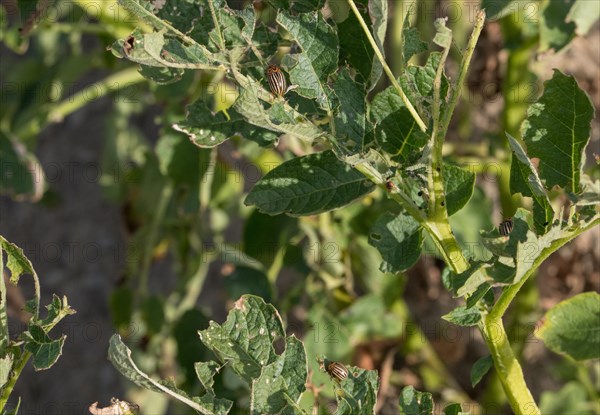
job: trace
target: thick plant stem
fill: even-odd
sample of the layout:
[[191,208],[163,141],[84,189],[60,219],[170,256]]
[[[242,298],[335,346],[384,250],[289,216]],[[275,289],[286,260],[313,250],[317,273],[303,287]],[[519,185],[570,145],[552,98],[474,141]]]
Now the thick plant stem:
[[516,415],[537,415],[541,414],[526,384],[521,367],[512,350],[501,319],[497,320],[487,316],[480,325],[480,329],[493,359],[495,368],[510,403],[512,409]]
[[[397,188],[393,188],[389,193],[390,198],[394,200],[399,204],[420,224],[424,227],[432,239],[442,257],[448,266],[456,273],[460,273],[466,271],[469,265],[462,252],[461,248],[453,234],[446,217],[446,221],[435,222],[428,220],[422,211],[417,207],[409,196]],[[385,189],[386,187],[386,181],[376,169],[368,163],[358,163],[353,167],[359,171],[375,184]]]
[[347,0],[349,5],[354,13],[370,43],[374,51],[389,79],[392,84],[397,91],[403,102],[422,131],[424,132],[428,129],[425,124],[406,96],[386,62],[384,57],[380,50],[367,25],[355,4],[353,0]]
[[565,237],[557,240],[544,249],[535,259],[528,270],[517,283],[505,288],[495,305],[480,325],[480,329],[485,339],[492,356],[499,377],[512,409],[516,414],[533,415],[540,414],[540,410],[535,403],[526,385],[521,368],[511,348],[503,325],[502,318],[510,304],[526,281],[533,275],[543,261],[554,252],[580,234],[600,224],[600,214],[596,216],[586,224],[567,233]]

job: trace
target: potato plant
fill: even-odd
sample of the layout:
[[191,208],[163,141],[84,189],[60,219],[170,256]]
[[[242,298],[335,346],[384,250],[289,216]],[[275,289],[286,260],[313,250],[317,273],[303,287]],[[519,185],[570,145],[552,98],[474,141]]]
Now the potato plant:
[[[470,414],[468,399],[426,340],[415,346],[415,338],[426,336],[413,323],[403,300],[404,274],[426,255],[443,261],[443,285],[462,305],[441,317],[449,323],[478,330],[490,353],[473,364],[470,381],[473,388],[486,376],[498,382],[505,394],[491,392],[494,402],[507,403],[515,414],[593,413],[598,395],[586,371],[599,357],[600,295],[589,291],[564,301],[548,311],[534,334],[578,370],[583,388],[573,382],[535,402],[518,359],[520,346],[510,336],[509,307],[518,303],[543,262],[557,250],[600,223],[600,184],[597,164],[586,169],[585,151],[590,140],[594,106],[575,78],[556,69],[536,95],[527,57],[536,46],[539,52],[565,49],[576,33],[585,33],[597,18],[590,3],[547,2],[531,17],[509,20],[520,2],[482,1],[481,7],[466,14],[461,26],[442,18],[412,26],[408,10],[397,6],[390,12],[388,0],[269,0],[250,2],[215,0],[120,0],[90,9],[91,0],[76,0],[70,4],[88,23],[39,24],[61,42],[39,52],[58,69],[33,78],[29,71],[13,71],[30,87],[67,81],[100,64],[109,74],[96,85],[100,95],[120,94],[107,120],[103,165],[131,165],[125,173],[105,169],[101,181],[108,199],[122,204],[130,237],[122,282],[114,290],[110,305],[116,332],[107,348],[111,363],[137,386],[170,398],[176,411],[209,414],[242,413],[331,413],[328,402],[336,400],[336,414],[383,414],[383,374],[347,364],[360,346],[371,343],[420,353],[437,380],[423,382],[423,391],[405,386],[394,401],[393,411],[408,414]],[[463,162],[461,147],[450,139],[453,124],[468,124],[470,115],[458,112],[467,79],[487,16],[491,20],[501,19],[510,53],[503,93],[502,133],[489,145],[498,151],[485,156],[505,173],[500,188],[504,222],[491,223],[491,209],[477,183],[479,170]],[[0,130],[3,168],[2,193],[17,199],[39,201],[44,186],[25,173],[32,162],[34,137],[48,124],[59,121],[86,103],[90,87],[56,102],[32,103],[8,93]],[[39,319],[39,289],[28,330],[18,342],[10,342],[6,317],[2,319],[1,369],[2,406],[6,403],[21,370],[32,356],[36,369],[49,368],[60,355],[64,337],[52,341],[47,332],[72,311],[65,300],[54,296],[47,319]],[[230,309],[224,324],[211,321],[198,306],[213,265],[221,265]],[[160,107],[158,140],[153,146],[129,123],[151,104]],[[153,262],[171,255],[177,285],[161,291],[152,287]],[[93,57],[63,51],[63,31],[74,46],[82,33],[94,33],[109,50],[86,51]],[[14,283],[22,272],[38,275],[19,249],[2,239]],[[1,33],[6,46],[23,53],[34,26]],[[240,180],[227,169],[245,157],[261,178]],[[241,245],[229,244],[228,233],[238,218],[245,220]],[[457,392],[434,407],[433,397],[441,385]],[[302,301],[308,303],[300,329],[290,316]],[[534,100],[525,103],[519,96],[523,84]],[[338,362],[344,367],[333,374],[323,362]],[[393,22],[397,35],[393,46],[386,43]],[[6,315],[6,286],[1,284],[2,314]],[[291,269],[293,282],[280,277]]]
[[[446,76],[445,65],[452,46],[452,32],[441,18],[436,21],[432,45],[422,41],[414,29],[405,27],[402,55],[405,64],[400,74],[393,75],[382,54],[387,22],[387,1],[348,2],[351,24],[338,24],[322,14],[322,2],[267,1],[276,15],[277,32],[266,26],[251,4],[241,10],[230,9],[224,1],[159,4],[138,0],[121,0],[121,4],[155,30],[137,30],[112,46],[113,54],[141,64],[141,74],[160,83],[174,82],[189,70],[216,71],[237,87],[232,106],[215,113],[202,98],[186,107],[186,117],[171,124],[174,129],[186,134],[200,148],[213,148],[236,136],[269,148],[295,138],[305,144],[307,154],[291,158],[269,171],[252,188],[243,203],[269,215],[309,216],[348,206],[380,189],[399,207],[378,217],[369,231],[369,242],[381,255],[380,271],[394,273],[405,271],[418,260],[425,238],[429,238],[446,265],[443,278],[447,289],[466,303],[443,317],[454,324],[479,327],[491,355],[475,367],[474,377],[480,379],[493,363],[514,413],[523,414],[539,413],[508,340],[501,318],[521,288],[550,254],[600,222],[598,210],[598,182],[581,172],[594,109],[588,96],[579,87],[575,79],[558,71],[544,85],[543,94],[528,109],[518,137],[506,134],[512,155],[510,167],[510,192],[530,199],[531,209],[518,209],[505,230],[482,230],[481,239],[486,255],[470,258],[457,240],[448,218],[461,210],[472,196],[476,175],[455,164],[442,152],[446,136],[486,15],[479,10],[454,81]],[[199,335],[202,342],[251,386],[251,413],[305,413],[298,403],[306,381],[306,355],[300,340],[286,336],[275,310],[255,298],[244,296],[237,302],[224,326],[213,323]],[[573,299],[553,311],[538,333],[550,347],[577,359],[597,358],[598,339],[582,339],[580,331],[560,334],[566,308],[573,310],[573,327],[597,328],[598,294],[589,293]],[[219,367],[216,362],[199,362],[195,369],[205,391],[194,399],[167,385],[157,383],[139,374],[124,345],[115,336],[111,345],[111,358],[123,373],[140,385],[170,393],[202,413],[227,413],[232,404],[217,397],[211,389],[211,377]],[[339,413],[373,413],[377,389],[377,375],[355,368],[337,396]],[[399,401],[404,412],[431,411],[431,397],[408,388]],[[275,90],[264,69],[278,58],[291,88]],[[384,73],[392,85],[379,93],[371,93]],[[285,337],[286,350],[275,355],[272,344],[276,337]],[[428,53],[423,65],[407,64],[416,53]],[[276,54],[282,44],[293,45],[286,54]],[[458,407],[452,406],[447,413],[458,413]]]

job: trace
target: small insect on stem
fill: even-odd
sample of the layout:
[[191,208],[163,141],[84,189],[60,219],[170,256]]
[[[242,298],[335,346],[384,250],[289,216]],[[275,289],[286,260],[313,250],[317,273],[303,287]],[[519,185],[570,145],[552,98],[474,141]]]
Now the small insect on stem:
[[509,217],[509,218],[499,224],[499,231],[502,236],[509,236],[513,229],[513,223],[512,218]]
[[385,186],[388,192],[389,192],[393,191],[396,187],[396,186],[391,180],[387,180],[385,183]]
[[270,89],[273,94],[280,97],[284,96],[287,91],[287,85],[284,73],[281,70],[278,66],[274,65],[269,65],[265,72]]

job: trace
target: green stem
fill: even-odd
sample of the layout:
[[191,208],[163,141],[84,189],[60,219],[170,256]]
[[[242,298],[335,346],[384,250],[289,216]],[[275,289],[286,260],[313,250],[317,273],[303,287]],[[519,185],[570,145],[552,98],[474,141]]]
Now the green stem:
[[108,28],[104,26],[99,24],[87,23],[70,23],[50,22],[46,22],[40,27],[46,31],[56,31],[69,34],[74,32],[103,35],[105,34],[114,35]]
[[117,91],[138,83],[146,81],[138,72],[137,67],[130,67],[89,86],[71,96],[66,98],[49,111],[46,121],[45,123],[60,122],[68,115],[93,101],[101,98],[114,91]]
[[225,42],[221,31],[221,24],[219,20],[217,18],[214,6],[213,1],[208,2],[211,13],[212,18],[215,28],[219,42],[219,46],[222,51],[226,50],[225,46]]
[[[407,194],[397,187],[388,192],[389,197],[401,205],[418,223],[422,225],[429,234],[447,265],[456,273],[464,272],[469,266],[468,262],[465,258],[447,220],[445,223],[430,221]],[[359,171],[375,184],[387,190],[386,187],[386,181],[378,171],[370,164],[366,162],[354,164],[354,168]]]
[[140,298],[145,299],[148,293],[148,282],[152,257],[152,253],[158,237],[159,229],[164,217],[173,193],[173,187],[172,183],[168,182],[163,186],[154,214],[146,240],[143,253],[143,261],[141,270],[139,283],[140,293]]
[[428,129],[425,124],[408,99],[386,62],[384,57],[363,18],[356,6],[353,0],[347,0],[349,5],[353,11],[368,39],[374,51],[389,79],[392,84],[398,92],[403,102],[422,131],[424,132]]
[[[169,315],[169,322],[177,322],[182,315],[188,310],[192,309],[195,305],[201,293],[208,271],[209,266],[218,255],[215,253],[201,253],[202,257],[201,262],[197,270],[185,285],[184,294],[180,297],[171,295],[168,301],[172,303],[174,298],[181,298],[176,303],[173,313]],[[168,329],[172,328],[172,325],[167,325]],[[164,338],[168,337],[165,333]]]
[[200,181],[200,185],[199,196],[200,214],[203,218],[207,213],[208,209],[211,198],[212,187],[214,179],[218,153],[217,150],[217,146],[216,148],[211,149],[208,166],[206,171]]
[[490,316],[486,316],[480,326],[481,331],[492,356],[496,370],[512,409],[516,415],[537,415],[541,414],[525,382],[521,367],[512,350],[505,331],[502,320],[493,320]]
[[538,268],[543,261],[554,252],[577,236],[600,223],[600,216],[597,216],[582,227],[573,230],[564,237],[553,242],[541,251],[540,255],[535,259],[528,270],[517,283],[506,288],[501,295],[489,314],[484,319],[480,327],[492,356],[497,371],[504,390],[509,400],[511,407],[516,414],[539,414],[540,412],[533,399],[524,380],[522,370],[511,348],[503,325],[502,318],[515,296],[528,279]]
[[18,379],[22,371],[32,354],[26,350],[15,363],[11,370],[11,374],[6,384],[2,387],[0,397],[0,413],[4,413],[4,409],[7,402]]
[[451,88],[448,104],[443,113],[440,131],[445,137],[450,121],[462,90],[462,86],[466,78],[472,57],[484,24],[486,16],[484,10],[480,10],[477,15],[475,24],[461,63],[457,82],[454,88]]
[[543,261],[564,245],[569,242],[582,233],[600,224],[600,216],[597,216],[583,227],[574,229],[563,238],[554,241],[547,247],[543,249],[540,254],[535,259],[528,270],[516,284],[509,286],[503,291],[490,313],[488,318],[495,322],[500,321],[514,298],[530,276],[534,274]]
[[[585,362],[577,362],[569,358],[577,368],[577,372],[578,378],[581,383],[584,387],[589,397],[591,402],[596,403],[600,402],[600,398],[598,392],[591,379],[589,372],[585,366]],[[600,405],[593,405],[595,414],[600,414]]]

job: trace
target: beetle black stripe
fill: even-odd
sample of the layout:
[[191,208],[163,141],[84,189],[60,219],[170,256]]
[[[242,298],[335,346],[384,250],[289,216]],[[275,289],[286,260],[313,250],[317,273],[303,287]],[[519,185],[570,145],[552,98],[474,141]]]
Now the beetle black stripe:
[[346,367],[340,363],[334,362],[332,362],[328,365],[327,370],[332,378],[333,377],[337,381],[345,380],[348,376],[348,371]]
[[287,90],[287,86],[285,76],[282,71],[278,67],[274,65],[270,65],[267,69],[266,73],[267,81],[272,93],[279,96],[283,96]]
[[499,226],[499,230],[500,234],[504,236],[507,236],[512,232],[513,226],[512,218],[507,220],[502,222]]

